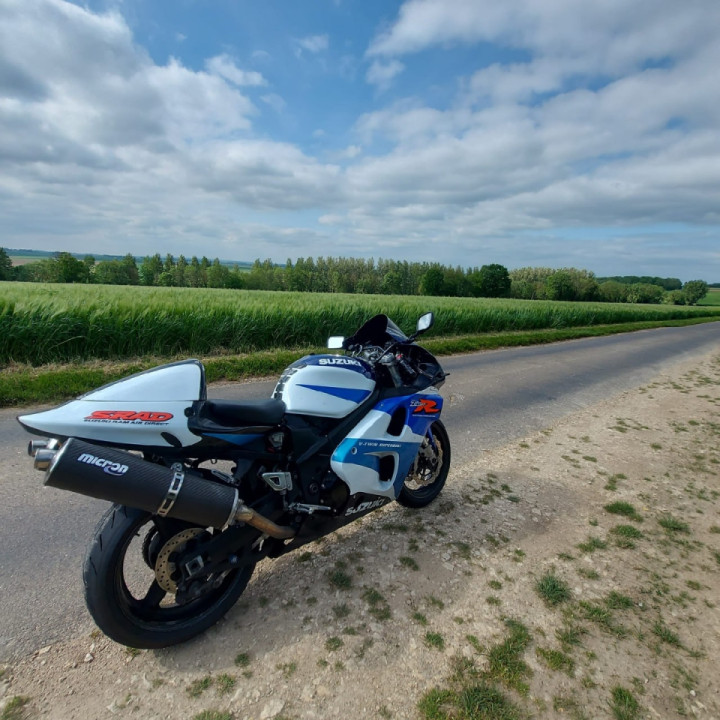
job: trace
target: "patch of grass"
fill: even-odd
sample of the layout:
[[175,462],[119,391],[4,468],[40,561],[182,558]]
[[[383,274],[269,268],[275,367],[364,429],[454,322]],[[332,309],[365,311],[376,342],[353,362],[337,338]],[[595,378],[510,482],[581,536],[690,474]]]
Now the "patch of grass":
[[676,647],[682,647],[682,644],[677,634],[676,634],[666,626],[662,620],[657,620],[653,625],[652,630],[653,634],[657,636],[661,641]]
[[0,720],[23,720],[26,714],[26,707],[30,701],[30,697],[18,695],[11,698],[5,706],[0,716]]
[[236,656],[234,661],[236,666],[243,667],[247,667],[250,663],[251,659],[249,653],[243,652],[239,652]]
[[555,635],[560,642],[564,650],[568,650],[569,648],[579,646],[581,643],[581,638],[586,632],[582,627],[571,625],[556,631]]
[[471,547],[468,543],[460,541],[453,542],[453,544],[457,550],[457,554],[463,559],[467,560],[471,559]]
[[626,479],[625,475],[621,473],[617,474],[614,474],[609,477],[606,483],[605,488],[607,490],[613,491],[617,490],[617,481]]
[[583,710],[583,706],[579,700],[574,697],[564,696],[555,696],[553,699],[553,710],[560,715],[572,718],[572,720],[588,720],[588,719]]
[[644,537],[643,532],[634,526],[621,524],[614,527],[610,530],[612,534],[622,538],[633,539],[639,539]]
[[589,553],[594,552],[595,550],[607,548],[607,543],[601,539],[594,536],[589,536],[587,541],[578,544],[577,546],[582,552]]
[[335,651],[339,649],[344,646],[344,641],[340,638],[336,636],[332,636],[326,640],[325,645],[326,650],[331,651]]
[[521,622],[511,619],[506,619],[505,623],[510,631],[509,636],[502,642],[491,647],[488,651],[487,656],[488,662],[487,677],[500,682],[524,695],[528,695],[529,687],[524,679],[533,673],[521,656],[527,648],[531,640],[530,632]]
[[223,711],[212,709],[207,709],[193,716],[192,720],[233,720],[233,714],[228,711]]
[[297,671],[297,665],[294,661],[289,663],[281,663],[276,665],[276,669],[280,671],[285,678],[289,678]]
[[641,716],[641,710],[638,702],[630,691],[620,686],[614,686],[611,691],[612,702],[611,703],[611,709],[615,720],[638,720]]
[[441,610],[444,609],[445,605],[443,601],[433,596],[425,596],[425,600],[429,605],[437,608]]
[[579,606],[584,618],[597,624],[605,631],[618,637],[625,637],[628,631],[622,626],[615,623],[611,609],[604,604],[596,602],[580,601]]
[[499,590],[502,588],[502,584],[500,581],[496,580],[492,580],[488,582],[489,587],[495,590]]
[[634,607],[634,603],[631,598],[615,591],[611,591],[604,601],[607,606],[611,609],[626,609]]
[[215,683],[216,689],[219,695],[229,694],[234,688],[236,684],[236,678],[228,674],[224,673],[215,678]]
[[445,646],[445,641],[443,636],[439,633],[430,632],[426,632],[424,639],[425,645],[428,647],[442,651],[444,650]]
[[391,610],[385,598],[376,590],[372,588],[367,588],[363,594],[363,598],[368,604],[370,613],[377,621],[386,621],[392,616]]
[[563,580],[559,578],[553,572],[549,572],[544,575],[536,582],[535,587],[536,591],[548,605],[555,606],[567,601],[571,598],[571,593],[569,585]]
[[490,595],[486,598],[486,602],[491,605],[497,606],[501,605],[501,601],[499,597]]
[[419,612],[414,612],[411,617],[416,622],[422,626],[428,626],[428,619],[423,613]]
[[189,696],[195,698],[199,697],[205,691],[211,687],[213,683],[213,679],[210,675],[195,680],[187,686],[186,691]]
[[600,574],[595,570],[582,567],[578,567],[577,570],[578,574],[587,579],[592,580],[597,580],[600,578]]
[[536,651],[537,656],[541,658],[550,669],[564,672],[571,677],[574,677],[575,669],[575,662],[571,657],[560,651],[548,648],[538,647]]
[[343,590],[349,589],[352,585],[352,577],[341,568],[336,568],[328,573],[328,578],[331,585],[335,588]]
[[313,555],[311,552],[304,552],[296,558],[296,561],[300,563],[308,562],[312,559]]
[[670,533],[681,533],[690,534],[690,528],[689,524],[668,514],[658,519],[658,524]]
[[628,518],[637,522],[642,522],[643,518],[636,510],[632,504],[624,501],[617,501],[604,506],[604,509],[609,513],[623,516]]
[[406,556],[402,556],[399,558],[401,565],[414,571],[418,571],[420,569],[418,563],[412,557]]

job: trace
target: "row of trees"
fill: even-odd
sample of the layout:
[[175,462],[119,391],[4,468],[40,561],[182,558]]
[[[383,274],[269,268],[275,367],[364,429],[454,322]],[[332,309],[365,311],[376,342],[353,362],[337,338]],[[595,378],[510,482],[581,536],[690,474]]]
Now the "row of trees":
[[515,298],[584,301],[685,304],[694,305],[707,294],[708,284],[701,280],[690,281],[683,284],[678,278],[656,278],[629,276],[602,280],[598,280],[592,272],[573,268],[556,269],[525,267],[510,272],[511,284],[510,295]]
[[221,288],[326,292],[474,297],[503,297],[576,301],[695,304],[707,293],[708,285],[703,281],[691,281],[683,285],[679,279],[629,276],[599,280],[592,272],[574,268],[559,269],[527,267],[509,271],[503,265],[491,264],[471,268],[451,267],[435,263],[411,263],[403,261],[350,258],[298,258],[294,264],[289,258],[285,265],[278,265],[269,260],[256,260],[249,270],[236,266],[229,267],[214,259],[192,257],[189,261],[181,254],[176,260],[171,254],[146,256],[139,264],[131,254],[119,259],[97,261],[89,255],[81,260],[69,253],[61,252],[52,257],[13,268],[7,253],[0,247],[0,279],[46,282]]

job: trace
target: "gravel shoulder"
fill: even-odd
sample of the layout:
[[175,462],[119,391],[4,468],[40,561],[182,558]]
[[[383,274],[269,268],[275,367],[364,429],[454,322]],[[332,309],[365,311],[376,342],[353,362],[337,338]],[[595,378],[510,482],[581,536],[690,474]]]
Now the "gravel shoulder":
[[[464,688],[491,687],[501,694],[512,717],[612,718],[620,698],[632,698],[630,718],[720,717],[717,664],[720,659],[720,405],[720,357],[716,354],[674,367],[646,385],[572,415],[523,440],[483,454],[473,463],[455,467],[440,499],[421,512],[390,506],[317,543],[278,560],[262,562],[242,599],[220,624],[195,641],[164,651],[136,651],[116,645],[94,631],[44,648],[1,670],[0,712],[26,718],[138,718],[268,719],[502,717],[461,713],[454,704]],[[527,631],[512,668],[497,668],[497,649],[519,625]],[[548,586],[564,590],[552,596]]]

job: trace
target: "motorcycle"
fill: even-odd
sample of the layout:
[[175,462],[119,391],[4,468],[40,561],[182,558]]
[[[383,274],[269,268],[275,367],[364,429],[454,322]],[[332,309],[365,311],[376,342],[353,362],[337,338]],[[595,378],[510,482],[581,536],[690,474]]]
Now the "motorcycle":
[[432,312],[419,317],[415,333],[408,337],[384,314],[371,318],[351,338],[331,337],[327,347],[345,354],[311,354],[296,361],[283,372],[268,401],[232,402],[207,398],[204,366],[192,359],[160,366],[111,383],[56,408],[17,418],[25,429],[49,439],[29,442],[35,468],[45,472],[45,484],[114,503],[99,522],[83,563],[85,602],[98,627],[114,641],[135,648],[160,648],[183,642],[210,628],[233,606],[247,586],[257,561],[280,557],[393,501],[410,508],[423,508],[438,496],[447,478],[451,455],[449,438],[440,417],[444,401],[438,391],[447,376],[434,356],[414,341],[434,324]]

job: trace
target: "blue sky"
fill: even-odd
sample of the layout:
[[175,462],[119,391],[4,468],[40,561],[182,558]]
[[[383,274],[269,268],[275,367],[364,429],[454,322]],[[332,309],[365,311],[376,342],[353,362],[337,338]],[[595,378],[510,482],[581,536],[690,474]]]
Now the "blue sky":
[[241,260],[331,256],[383,257],[469,266],[498,262],[508,266],[573,266],[608,274],[660,275],[720,282],[720,4],[715,0],[610,0],[594,5],[581,0],[405,0],[221,0],[91,0],[1,0],[0,5],[0,245],[76,252],[195,255]]

